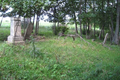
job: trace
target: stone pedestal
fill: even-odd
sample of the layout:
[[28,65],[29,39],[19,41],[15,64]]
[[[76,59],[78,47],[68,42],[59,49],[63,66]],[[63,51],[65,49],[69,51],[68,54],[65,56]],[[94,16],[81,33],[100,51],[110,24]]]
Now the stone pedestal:
[[23,39],[22,35],[21,34],[21,19],[19,18],[11,18],[11,22],[10,31],[10,35],[8,37],[7,42],[10,43],[19,43],[24,42]]

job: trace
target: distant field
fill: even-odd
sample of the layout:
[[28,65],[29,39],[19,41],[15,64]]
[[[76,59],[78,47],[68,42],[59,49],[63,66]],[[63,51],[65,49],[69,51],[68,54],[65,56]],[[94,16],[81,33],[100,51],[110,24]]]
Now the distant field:
[[40,21],[39,24],[40,27],[49,27],[53,26],[53,23]]
[[10,27],[10,20],[8,19],[9,20],[5,19],[6,20],[3,19],[1,26],[2,27]]
[[[2,27],[10,27],[10,18],[8,16],[7,18],[3,18],[2,25]],[[53,26],[53,23],[51,22],[45,22],[40,20],[39,25],[41,27],[49,27]],[[66,25],[70,28],[74,28],[75,26],[73,23],[72,25],[70,24]],[[1,22],[1,17],[0,20]],[[78,27],[79,29],[79,24]]]
[[[43,21],[39,23],[39,26],[42,27],[51,27],[53,24],[54,23],[44,22]],[[0,26],[5,27],[10,27],[10,21],[8,20],[3,20],[2,25]]]

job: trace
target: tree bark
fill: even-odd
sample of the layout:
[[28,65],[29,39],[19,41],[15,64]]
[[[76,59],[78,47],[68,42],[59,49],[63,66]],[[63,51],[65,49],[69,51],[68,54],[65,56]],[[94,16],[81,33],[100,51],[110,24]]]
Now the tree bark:
[[109,25],[110,33],[110,41],[112,45],[113,34],[114,36],[113,31],[113,30],[111,26],[112,25]]
[[74,19],[75,27],[75,32],[78,34],[77,22],[75,13],[72,15],[74,15]]
[[86,24],[83,24],[83,33],[85,36],[86,32]]
[[24,31],[24,35],[25,33],[25,26],[26,28],[25,20],[25,16],[24,18],[24,25],[23,23]]
[[103,28],[102,26],[100,33],[99,34],[99,39],[101,39],[102,38]]
[[[94,0],[93,1],[93,14],[95,14],[95,5]],[[94,40],[95,38],[95,17],[94,19]]]
[[[104,8],[104,1],[102,0],[102,16],[103,16],[103,19],[102,19],[102,35],[101,36],[102,36],[102,38],[104,37],[104,26],[105,26],[106,16],[104,16],[104,9],[103,9]],[[105,21],[104,21],[104,17],[105,17]],[[103,36],[102,36],[103,35]]]
[[0,23],[0,27],[1,27],[3,19],[3,16]]
[[35,15],[34,13],[33,24],[33,28],[34,30],[35,19]]
[[53,23],[54,21],[53,30],[54,34],[57,35],[56,32],[56,6],[54,6],[54,12],[53,10],[54,14],[53,12],[54,19]]
[[37,14],[36,24],[35,31],[35,35],[39,34],[38,33],[39,28],[38,30],[39,27],[39,16]]
[[59,20],[57,26],[58,28],[59,26]]
[[120,20],[120,3],[119,5],[120,1],[120,0],[118,0],[117,5],[117,12],[116,25],[115,33],[113,38],[112,43],[118,45],[119,43],[119,32]]
[[[87,0],[85,0],[85,13],[87,14],[86,8],[87,10]],[[84,23],[86,23],[86,32],[85,30],[86,34],[86,38],[87,36],[87,22]],[[87,21],[87,19],[85,20]]]
[[109,7],[109,0],[107,0],[107,7]]
[[113,13],[111,13],[111,28],[110,26],[111,30],[111,44],[112,42],[113,37],[114,35],[114,31],[113,33],[114,29],[113,26],[114,28],[113,21]]
[[[82,27],[81,22],[81,18],[79,18],[80,30],[80,36],[82,36]],[[79,5],[80,3],[79,10],[79,15],[81,15],[81,11],[82,13],[81,8],[82,3],[81,5],[82,1],[80,0],[80,1]]]
[[88,34],[87,28],[88,24],[86,22],[86,39]]

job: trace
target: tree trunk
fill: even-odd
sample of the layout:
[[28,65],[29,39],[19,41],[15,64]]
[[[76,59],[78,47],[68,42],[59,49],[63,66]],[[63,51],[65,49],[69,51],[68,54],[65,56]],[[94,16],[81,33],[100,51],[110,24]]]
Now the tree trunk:
[[54,6],[54,12],[53,10],[54,14],[53,12],[54,17],[54,21],[52,22],[54,22],[53,29],[54,34],[57,35],[56,30],[56,6]]
[[[95,5],[94,0],[93,1],[93,14],[95,14]],[[95,38],[95,17],[94,19],[94,40]]]
[[119,32],[120,20],[120,3],[119,5],[120,1],[120,0],[118,0],[117,5],[117,12],[116,25],[115,33],[113,38],[112,43],[118,45],[119,43]]
[[35,31],[35,35],[39,34],[38,33],[39,28],[38,30],[39,27],[39,16],[37,14],[36,24]]
[[[81,22],[81,18],[79,18],[80,30],[80,36],[82,36],[82,27]],[[81,15],[81,2],[83,1],[80,0],[80,1],[79,5],[80,3],[79,10],[79,15]]]
[[79,23],[80,23],[80,36],[82,36],[82,30],[81,19]]
[[86,22],[86,39],[88,34],[87,27],[88,26]]
[[[103,11],[104,5],[104,1],[102,0],[102,17],[103,15],[102,24],[102,35],[101,35],[103,39],[104,35],[104,28],[106,19],[106,15],[105,17],[104,15],[104,9]],[[105,18],[105,19],[104,21],[104,16]]]
[[114,31],[113,33],[114,29],[113,26],[114,28],[113,21],[113,15],[111,15],[111,27],[110,25],[111,31],[111,44],[112,42],[113,37],[114,35]]
[[102,29],[99,34],[99,39],[101,39]]
[[95,38],[95,32],[96,34],[95,29],[95,20],[94,23],[94,40]]
[[75,27],[75,32],[78,34],[77,22],[75,13],[72,15],[74,15],[74,19]]
[[59,20],[57,26],[58,28],[59,26]]
[[0,28],[2,26],[3,16],[0,23]]
[[[113,23],[114,25],[113,18],[113,12],[111,12],[110,15],[110,22],[109,26],[110,30],[110,41],[112,45],[112,40],[114,35],[114,31],[113,33],[114,29],[113,27],[114,27]],[[107,6],[109,6],[109,0],[107,2]],[[114,7],[113,2],[112,3],[112,7]]]
[[109,0],[107,0],[107,7],[109,7]]
[[35,21],[35,15],[34,13],[33,22],[32,33],[33,33]]
[[103,28],[102,26],[100,33],[99,34],[99,39],[101,39],[102,38]]
[[111,25],[109,25],[110,33],[110,41],[112,45],[112,41],[114,34],[113,35],[113,30],[111,26]]
[[88,30],[87,31],[89,35],[90,32],[90,24],[88,19]]
[[56,26],[56,22],[54,22],[53,27],[53,31],[55,35],[57,35]]
[[24,25],[23,23],[24,31],[24,35],[25,33],[25,29],[26,25],[25,20],[25,16],[24,18]]
[[83,24],[83,33],[85,36],[86,32],[86,24]]
[[[86,17],[86,23],[85,21],[86,25],[86,32],[85,30],[86,34],[86,38],[87,38],[87,34],[88,36],[87,31],[87,26],[88,28],[87,24],[87,20],[88,20]],[[85,12],[87,15],[87,10],[86,12],[87,6],[87,0],[85,0]]]
[[105,34],[104,29],[104,24],[103,27],[103,32],[102,30],[103,34],[102,39],[103,39]]
[[34,30],[35,19],[35,15],[34,13],[33,24],[33,28]]
[[75,27],[76,29],[75,28],[77,35],[78,33],[77,22],[75,20]]

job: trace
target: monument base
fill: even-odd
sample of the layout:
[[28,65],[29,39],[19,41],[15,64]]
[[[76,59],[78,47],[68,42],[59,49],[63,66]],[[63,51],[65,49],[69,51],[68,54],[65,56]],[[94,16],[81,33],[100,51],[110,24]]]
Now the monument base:
[[8,36],[7,41],[7,43],[24,43],[23,38],[22,36],[17,37],[13,36],[9,35],[11,36]]

